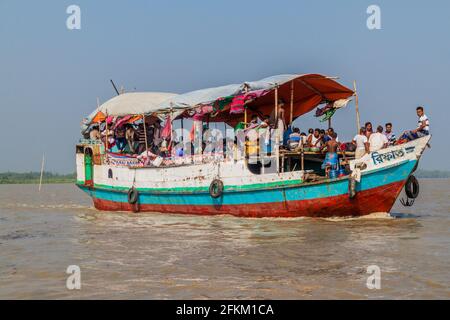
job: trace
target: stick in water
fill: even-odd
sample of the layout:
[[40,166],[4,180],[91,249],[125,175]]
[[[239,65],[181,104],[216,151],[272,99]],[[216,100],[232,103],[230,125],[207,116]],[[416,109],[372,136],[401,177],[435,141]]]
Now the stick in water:
[[39,193],[41,190],[42,183],[43,177],[44,168],[45,158],[45,154],[43,154],[42,162],[41,167],[40,179],[39,186]]

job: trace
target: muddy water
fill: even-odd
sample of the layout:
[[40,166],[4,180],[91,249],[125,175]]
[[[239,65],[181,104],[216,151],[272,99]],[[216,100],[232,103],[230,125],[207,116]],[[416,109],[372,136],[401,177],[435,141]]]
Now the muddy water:
[[[332,299],[399,298],[414,299],[450,298],[450,180],[421,180],[421,197],[411,209],[396,204],[393,216],[379,215],[356,219],[243,219],[226,216],[210,217],[152,214],[116,214],[99,212],[92,208],[90,199],[73,185],[45,185],[39,194],[35,185],[0,185],[0,298],[25,299],[135,298],[140,299],[233,299],[237,298],[262,299],[304,299],[321,298]],[[78,265],[81,270],[81,290],[67,290],[66,285],[68,265]],[[369,265],[378,265],[381,271],[381,290],[369,290],[366,285]]]

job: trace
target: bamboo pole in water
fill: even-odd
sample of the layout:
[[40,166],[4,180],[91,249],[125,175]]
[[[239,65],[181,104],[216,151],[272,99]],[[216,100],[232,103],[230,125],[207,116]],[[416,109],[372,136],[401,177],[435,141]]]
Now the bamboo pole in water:
[[359,104],[357,90],[356,85],[356,81],[355,79],[353,83],[354,87],[355,103],[356,114],[357,130],[357,134],[358,134],[361,127],[360,121]]
[[41,190],[42,183],[43,177],[44,168],[45,158],[45,154],[43,154],[41,166],[40,178],[39,187],[39,193]]

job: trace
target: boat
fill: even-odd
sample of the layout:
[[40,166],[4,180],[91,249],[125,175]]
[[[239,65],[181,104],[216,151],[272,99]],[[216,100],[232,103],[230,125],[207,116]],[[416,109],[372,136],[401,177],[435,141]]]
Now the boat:
[[[270,151],[264,153],[259,145],[252,145],[248,138],[244,138],[243,149],[238,153],[234,138],[229,147],[217,153],[207,154],[204,149],[199,152],[172,154],[167,158],[142,161],[142,157],[111,152],[107,144],[108,138],[98,141],[82,138],[76,147],[77,186],[91,197],[95,208],[102,211],[204,215],[229,215],[252,218],[335,217],[362,216],[378,212],[389,213],[404,187],[419,189],[411,178],[431,138],[427,136],[406,143],[395,145],[367,154],[359,159],[355,159],[350,152],[340,151],[340,160],[343,168],[337,176],[325,176],[317,165],[323,158],[323,154],[300,149],[297,153],[282,149],[279,134],[275,132]],[[250,127],[248,119],[252,115],[277,114],[282,105],[286,110],[283,115],[286,123],[290,124],[297,118],[323,105],[329,105],[337,111],[355,96],[355,92],[339,83],[333,78],[317,74],[295,75],[276,76],[257,81],[199,90],[183,94],[161,93],[123,93],[106,102],[91,113],[84,121],[84,133],[89,125],[97,121],[107,127],[122,117],[133,117],[145,125],[150,118],[166,122],[173,135],[172,125],[177,121],[186,121],[205,106],[211,107],[202,123],[226,123],[229,129],[243,123],[243,133]],[[243,109],[233,113],[229,103],[222,108],[220,102],[245,96],[250,98],[242,105]],[[203,139],[202,126],[197,126],[193,123],[194,140]],[[183,146],[192,142],[184,135],[180,139]]]

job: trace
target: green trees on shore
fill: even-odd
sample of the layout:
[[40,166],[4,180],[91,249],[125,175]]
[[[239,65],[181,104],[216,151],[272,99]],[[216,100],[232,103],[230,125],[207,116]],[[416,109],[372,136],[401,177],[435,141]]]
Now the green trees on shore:
[[[40,176],[39,172],[18,173],[12,172],[5,172],[0,174],[0,184],[30,184],[39,183]],[[43,183],[75,183],[76,177],[75,173],[69,174],[60,174],[48,172],[44,172],[43,177]]]

